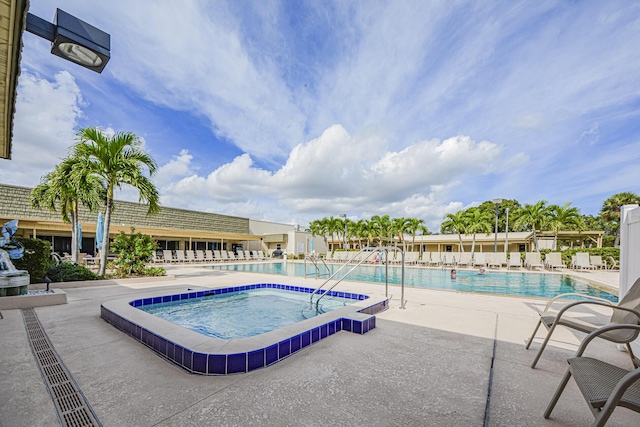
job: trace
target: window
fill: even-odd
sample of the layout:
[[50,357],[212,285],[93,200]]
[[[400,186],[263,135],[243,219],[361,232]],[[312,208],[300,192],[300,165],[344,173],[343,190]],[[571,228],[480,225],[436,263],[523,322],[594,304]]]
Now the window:
[[525,244],[519,244],[519,251],[521,252],[525,252],[526,250]]
[[452,252],[452,245],[446,245],[445,250],[447,252]]

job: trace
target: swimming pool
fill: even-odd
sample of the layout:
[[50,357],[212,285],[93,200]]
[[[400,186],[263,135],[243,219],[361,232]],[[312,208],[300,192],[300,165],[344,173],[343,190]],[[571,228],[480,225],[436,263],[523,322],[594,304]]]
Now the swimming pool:
[[[220,338],[207,336],[143,311],[144,307],[176,302],[188,302],[197,303],[203,299],[226,295],[232,296],[255,290],[283,293],[295,293],[309,305],[309,298],[314,288],[272,283],[260,283],[226,288],[200,289],[188,289],[178,293],[174,290],[159,294],[154,294],[136,299],[124,298],[105,302],[101,306],[101,318],[171,362],[191,373],[205,375],[223,375],[244,373],[269,366],[317,342],[342,331],[364,334],[376,327],[376,314],[388,308],[388,299],[380,295],[367,295],[350,292],[336,291],[327,291],[327,298],[321,299],[324,305],[333,298],[347,299],[351,303],[338,308],[268,332],[241,338]],[[238,315],[248,315],[243,309]]]
[[[408,286],[447,290],[529,297],[529,296],[551,298],[564,293],[576,293],[603,298],[615,302],[619,301],[617,296],[578,280],[558,274],[487,271],[486,275],[480,275],[475,271],[468,271],[458,270],[457,279],[451,279],[449,271],[440,269],[406,267],[405,272],[405,285]],[[239,271],[305,277],[305,264],[300,262],[290,262],[225,264],[207,267],[222,270]],[[385,266],[375,265],[363,265],[358,267],[349,276],[347,280],[378,283],[385,283]],[[388,282],[392,284],[401,284],[401,267],[389,265],[388,269],[389,273]],[[345,264],[327,264],[332,274]],[[307,264],[307,273],[309,277],[314,277],[313,265]],[[329,277],[325,272],[324,277]]]
[[249,337],[269,332],[351,304],[356,300],[336,297],[323,298],[317,312],[310,304],[308,293],[268,288],[261,288],[223,294],[203,296],[191,299],[171,301],[147,305],[139,307],[143,311],[207,336],[225,339]]

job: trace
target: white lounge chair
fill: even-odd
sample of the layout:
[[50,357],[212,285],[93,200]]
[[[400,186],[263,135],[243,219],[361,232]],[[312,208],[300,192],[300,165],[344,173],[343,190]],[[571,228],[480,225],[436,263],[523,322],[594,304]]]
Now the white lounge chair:
[[541,269],[545,267],[541,259],[541,256],[539,252],[526,252],[525,255],[525,266],[526,268],[531,270],[535,268]]
[[196,256],[196,261],[201,262],[205,262],[205,255],[204,250],[196,250],[195,254]]
[[508,261],[506,255],[507,254],[503,252],[499,252],[495,253],[491,252],[492,253],[487,253],[488,261],[488,267],[499,268],[503,267],[504,266],[508,266]]
[[423,251],[422,256],[419,260],[418,263],[422,265],[429,265],[429,264],[431,260],[431,252],[424,252]]
[[186,250],[185,252],[186,256],[186,260],[189,262],[196,262],[195,254],[193,250]]
[[205,261],[208,262],[214,262],[216,261],[214,257],[213,252],[212,250],[205,250]]
[[566,265],[562,261],[562,254],[559,252],[551,252],[546,254],[545,259],[545,267],[550,270],[558,269],[562,268],[566,268]]
[[235,255],[237,260],[240,261],[245,261],[244,254],[242,250],[238,250],[236,254]]
[[461,267],[462,266],[468,267],[472,265],[472,257],[471,253],[465,252],[461,253],[459,253],[456,258],[456,265]]
[[510,252],[509,254],[509,258],[507,266],[508,269],[511,269],[511,267],[516,267],[521,268],[522,266],[521,256],[520,252]]
[[176,250],[176,262],[185,262],[186,260],[185,255],[185,251],[183,250]]
[[591,255],[590,254],[589,260],[590,258],[590,263],[593,267],[595,269],[605,269],[607,264],[603,261],[601,256]]
[[431,266],[440,266],[442,263],[442,254],[439,252],[432,252],[431,255],[431,257],[428,265]]
[[579,252],[577,253],[576,254],[576,262],[575,269],[584,270],[586,269],[591,270],[595,269],[595,268],[591,263],[589,258],[589,254],[585,252]]
[[163,250],[163,258],[165,263],[171,263],[177,261],[174,258],[172,250],[165,250],[167,249]]
[[487,266],[487,262],[486,258],[485,253],[479,252],[481,253],[474,253],[473,260],[473,266],[476,267],[476,266],[485,267]]

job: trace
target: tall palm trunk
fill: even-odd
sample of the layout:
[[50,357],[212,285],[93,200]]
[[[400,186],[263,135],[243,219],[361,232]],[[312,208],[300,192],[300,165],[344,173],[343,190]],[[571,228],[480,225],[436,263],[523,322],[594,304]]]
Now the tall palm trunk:
[[74,207],[74,210],[70,212],[72,226],[71,247],[71,254],[72,262],[77,263],[78,259],[78,213],[77,202]]
[[106,271],[106,267],[107,259],[109,251],[109,232],[111,219],[111,215],[113,203],[113,190],[111,187],[108,191],[109,193],[106,204],[106,209],[104,221],[104,231],[103,235],[102,248],[100,254],[100,263],[98,275],[103,277]]
[[458,233],[459,241],[460,252],[464,252],[464,248],[461,236],[461,233]]

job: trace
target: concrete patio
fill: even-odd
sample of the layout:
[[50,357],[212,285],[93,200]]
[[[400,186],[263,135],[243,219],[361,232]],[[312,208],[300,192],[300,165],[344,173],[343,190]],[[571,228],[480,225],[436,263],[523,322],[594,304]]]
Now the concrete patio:
[[[399,287],[390,287],[393,297],[390,310],[377,315],[377,328],[364,335],[342,332],[321,341],[272,366],[246,374],[217,377],[191,375],[169,363],[100,318],[100,303],[124,297],[136,298],[162,290],[201,287],[208,288],[266,281],[316,287],[320,282],[310,279],[205,270],[199,267],[169,267],[174,279],[148,282],[122,281],[116,284],[65,288],[69,304],[34,309],[49,339],[103,426],[300,426],[456,426],[460,425],[521,426],[589,426],[593,418],[575,384],[571,381],[549,421],[541,416],[566,368],[566,358],[571,356],[584,335],[559,328],[535,370],[529,367],[539,345],[539,339],[527,352],[523,346],[537,319],[537,311],[546,301],[408,288],[405,295],[406,309],[399,309]],[[0,321],[0,426],[58,426],[57,415],[30,348],[21,310],[3,310],[4,319]],[[629,357],[604,340],[596,340],[589,353],[629,369]],[[617,426],[639,425],[640,415],[625,409],[617,409],[608,425]],[[340,285],[355,292],[384,293],[384,286],[351,282]],[[615,287],[615,273],[580,273]]]

